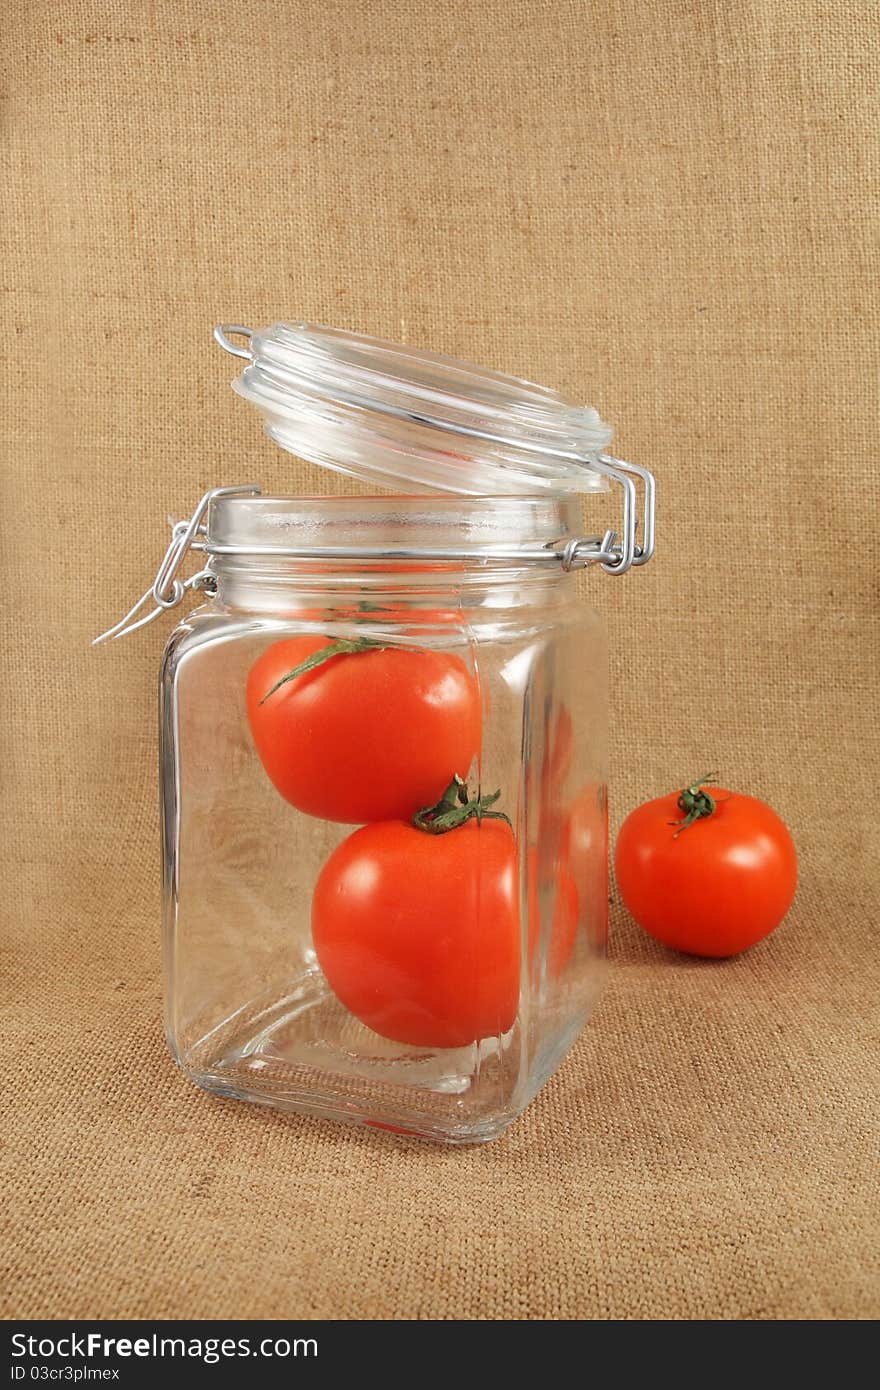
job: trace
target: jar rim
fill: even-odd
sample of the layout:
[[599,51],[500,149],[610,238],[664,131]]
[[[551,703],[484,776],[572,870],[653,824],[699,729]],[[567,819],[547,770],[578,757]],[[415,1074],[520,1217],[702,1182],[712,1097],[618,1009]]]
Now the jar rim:
[[221,495],[212,499],[200,548],[213,557],[320,560],[368,560],[376,562],[412,559],[465,562],[520,564],[559,562],[563,549],[580,530],[580,506],[577,497],[537,497],[515,494],[502,497],[464,497],[447,494],[415,495],[386,494],[363,496],[275,496]]

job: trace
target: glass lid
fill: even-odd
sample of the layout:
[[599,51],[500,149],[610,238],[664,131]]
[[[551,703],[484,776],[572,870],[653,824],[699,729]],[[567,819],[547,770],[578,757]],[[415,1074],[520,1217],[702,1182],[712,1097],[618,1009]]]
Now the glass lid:
[[[302,323],[278,323],[262,331],[229,324],[214,329],[219,344],[248,363],[232,387],[260,410],[267,433],[286,451],[371,485],[418,493],[439,492],[474,496],[588,493],[607,489],[603,457],[613,433],[592,407],[569,404],[552,390],[463,361],[345,331]],[[247,346],[231,341],[244,336]]]

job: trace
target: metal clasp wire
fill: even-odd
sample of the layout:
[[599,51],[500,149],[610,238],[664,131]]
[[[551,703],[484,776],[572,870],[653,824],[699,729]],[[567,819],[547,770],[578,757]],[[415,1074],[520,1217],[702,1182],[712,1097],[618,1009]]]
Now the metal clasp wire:
[[[174,523],[171,539],[153,582],[138,601],[118,623],[91,641],[92,646],[116,639],[145,626],[182,601],[188,591],[204,587],[211,577],[208,571],[203,569],[185,581],[178,578],[180,569],[198,534],[204,532],[203,522],[214,499],[229,496],[258,496],[261,490],[256,484],[214,488],[204,494],[189,521]],[[136,617],[151,598],[155,606],[142,617]]]
[[[599,562],[605,572],[614,575],[623,574],[632,567],[647,564],[654,552],[655,514],[655,482],[652,474],[646,469],[605,454],[589,461],[595,470],[619,484],[624,494],[623,522],[619,542],[617,531],[606,531],[597,553],[593,540],[571,540],[566,546],[562,556],[562,566],[566,570]],[[631,474],[642,479],[644,494],[644,516],[642,520],[641,544],[636,543],[640,521],[637,508],[637,490]]]
[[[645,565],[654,555],[655,539],[656,486],[653,474],[642,466],[601,455],[600,460],[605,463],[611,463],[615,469],[635,475],[642,480],[644,495],[644,515],[641,522],[642,528],[641,545],[634,543],[633,566]],[[634,528],[634,539],[638,532],[639,518],[634,506],[633,514]]]
[[248,360],[253,360],[253,354],[249,347],[245,348],[236,345],[229,341],[229,335],[242,336],[250,342],[253,336],[253,330],[246,326],[222,324],[215,327],[213,331],[214,339],[225,351],[234,356]]

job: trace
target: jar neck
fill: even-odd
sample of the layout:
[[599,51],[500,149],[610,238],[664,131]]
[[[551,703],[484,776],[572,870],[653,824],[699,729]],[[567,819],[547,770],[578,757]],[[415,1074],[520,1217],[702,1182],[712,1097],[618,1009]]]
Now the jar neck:
[[209,571],[216,580],[218,603],[231,610],[281,614],[306,609],[397,606],[421,609],[542,606],[567,602],[575,587],[561,566],[557,550],[582,526],[578,499],[556,496],[463,497],[446,495],[404,496],[277,498],[258,496],[225,496],[213,502],[208,524]]
[[451,609],[554,607],[572,602],[576,596],[576,578],[551,564],[520,566],[441,566],[413,561],[399,566],[369,566],[335,563],[331,573],[326,566],[299,562],[231,559],[213,556],[207,568],[216,583],[215,602],[227,610],[280,616],[305,612],[361,609],[365,615],[388,608],[428,611],[438,608]]

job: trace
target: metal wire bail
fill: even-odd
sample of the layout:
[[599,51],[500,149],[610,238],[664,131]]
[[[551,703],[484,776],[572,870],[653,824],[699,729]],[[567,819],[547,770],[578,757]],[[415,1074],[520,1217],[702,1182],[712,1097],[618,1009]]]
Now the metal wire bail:
[[[188,522],[183,521],[173,524],[172,537],[152,584],[121,620],[92,641],[92,646],[121,637],[152,622],[163,613],[179,604],[188,591],[205,587],[214,577],[204,568],[184,582],[177,577],[184,561],[198,534],[204,531],[203,521],[214,499],[227,496],[255,496],[260,494],[260,488],[254,484],[213,488],[204,494]],[[141,617],[137,616],[151,598],[154,608]]]
[[234,356],[252,361],[253,355],[250,348],[242,348],[229,341],[229,335],[242,336],[250,342],[254,330],[242,325],[216,325],[213,331],[214,339],[225,351]]

